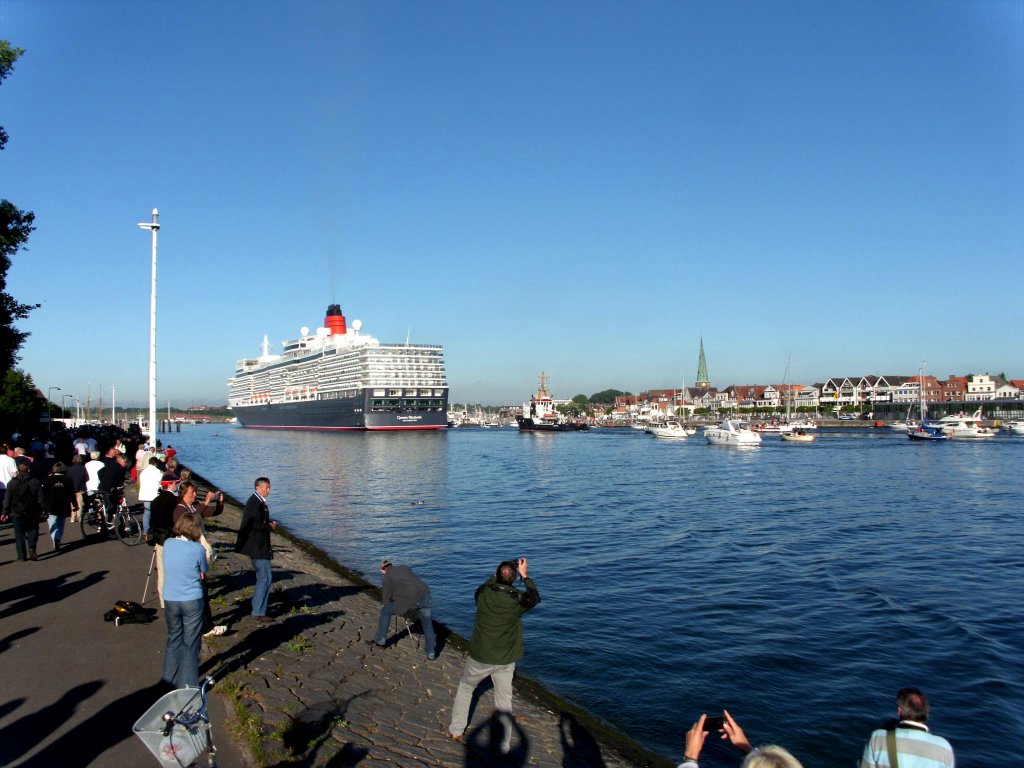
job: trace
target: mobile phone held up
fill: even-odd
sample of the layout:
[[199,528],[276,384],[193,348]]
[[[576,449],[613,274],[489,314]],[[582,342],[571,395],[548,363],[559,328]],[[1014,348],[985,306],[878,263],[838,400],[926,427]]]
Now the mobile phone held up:
[[716,732],[722,730],[724,726],[724,716],[707,716],[704,723],[703,730],[706,732]]

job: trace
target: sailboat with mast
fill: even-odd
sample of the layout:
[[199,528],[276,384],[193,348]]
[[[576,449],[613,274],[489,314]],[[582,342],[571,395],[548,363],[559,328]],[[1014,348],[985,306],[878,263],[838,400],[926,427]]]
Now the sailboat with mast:
[[790,428],[780,434],[780,438],[786,442],[809,443],[815,440],[816,435],[808,430],[818,428],[813,421],[802,420],[796,423],[791,422],[791,416],[793,397],[793,389],[791,373],[791,355],[787,359],[785,399],[786,403],[786,423]]
[[924,392],[925,388],[924,365],[919,368],[919,404],[920,424],[915,428],[908,427],[907,432],[908,439],[919,441],[945,441],[950,437],[943,431],[942,427],[926,421],[927,406]]

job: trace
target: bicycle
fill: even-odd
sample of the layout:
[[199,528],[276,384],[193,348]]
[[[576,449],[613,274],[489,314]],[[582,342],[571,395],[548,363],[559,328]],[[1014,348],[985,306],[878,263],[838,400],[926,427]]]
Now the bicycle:
[[211,674],[203,680],[199,689],[187,688],[174,690],[158,699],[134,724],[133,731],[144,743],[163,766],[188,766],[196,762],[201,754],[207,751],[209,767],[216,768],[216,749],[213,739],[207,704],[207,690],[215,684],[215,679]]
[[122,487],[114,491],[119,499],[113,517],[112,525],[117,536],[121,543],[127,546],[136,546],[142,541],[143,535],[142,525],[136,516],[132,514],[128,506],[124,494]]
[[[141,543],[143,534],[141,523],[131,512],[125,499],[123,487],[117,488],[106,494],[98,491],[86,495],[86,508],[83,512],[80,523],[83,537],[87,538],[106,532],[108,537],[113,533],[125,546],[134,546]],[[109,498],[118,498],[111,514],[107,515],[107,503]]]
[[80,525],[83,538],[88,539],[96,536],[106,531],[105,518],[105,506],[103,495],[97,491],[87,491],[83,498],[83,506],[80,517]]

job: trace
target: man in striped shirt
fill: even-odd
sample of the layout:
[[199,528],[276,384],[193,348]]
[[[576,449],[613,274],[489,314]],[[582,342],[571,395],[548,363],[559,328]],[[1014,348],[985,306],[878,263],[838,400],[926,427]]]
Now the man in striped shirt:
[[[860,768],[902,768],[953,768],[955,764],[954,754],[951,746],[947,740],[930,732],[926,723],[929,712],[929,702],[920,690],[915,688],[903,688],[898,692],[897,701],[898,721],[885,728],[874,730],[866,746],[860,764]],[[894,752],[896,760],[891,759]]]

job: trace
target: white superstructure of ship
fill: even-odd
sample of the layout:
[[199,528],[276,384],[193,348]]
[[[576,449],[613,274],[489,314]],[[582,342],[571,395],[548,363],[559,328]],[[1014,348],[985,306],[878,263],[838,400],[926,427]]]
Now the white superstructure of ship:
[[448,392],[442,346],[423,344],[386,344],[362,332],[359,319],[348,325],[338,305],[330,305],[323,326],[312,332],[302,327],[299,338],[282,343],[282,353],[273,355],[266,334],[257,357],[238,360],[234,376],[228,380],[230,407],[243,426],[294,429],[353,429],[357,430],[438,429],[446,427]]

